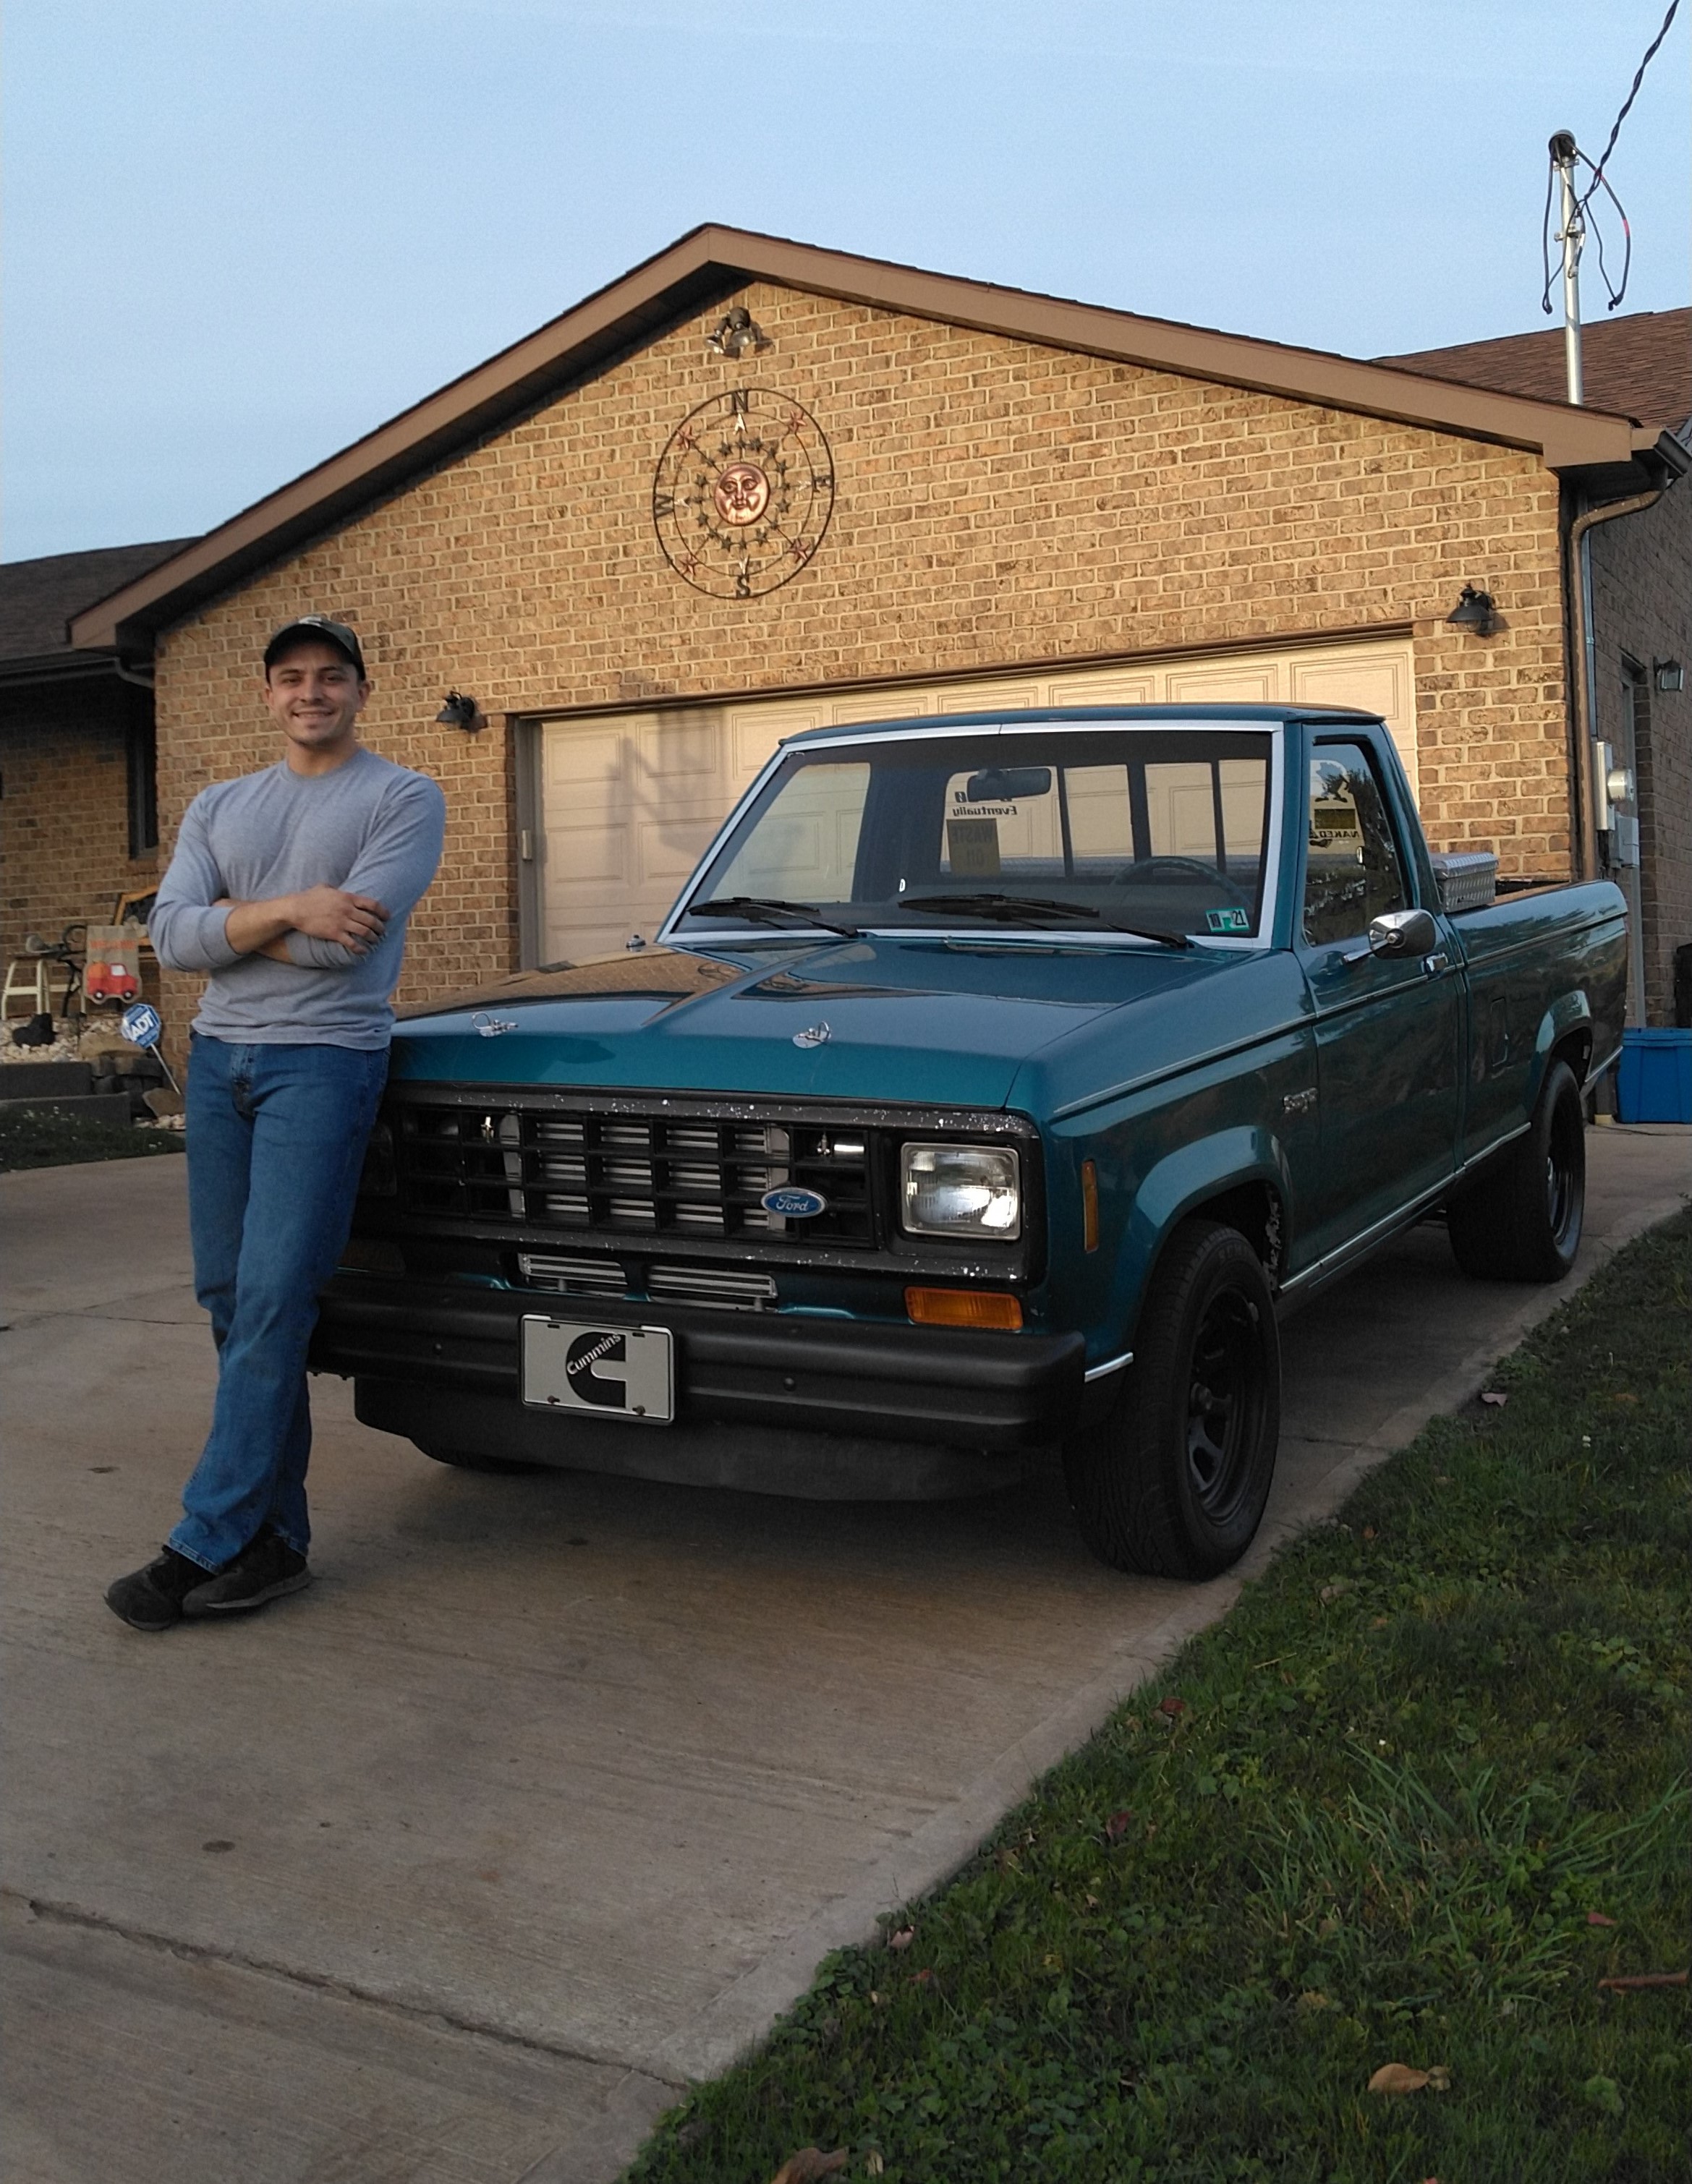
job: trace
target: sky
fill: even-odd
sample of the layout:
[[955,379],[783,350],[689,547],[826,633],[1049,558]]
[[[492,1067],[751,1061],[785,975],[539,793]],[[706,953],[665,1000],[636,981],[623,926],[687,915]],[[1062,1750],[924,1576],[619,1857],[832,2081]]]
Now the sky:
[[[706,220],[1132,310],[1366,357],[1538,328],[1547,136],[1564,127],[1596,159],[1667,0],[8,0],[3,33],[4,329],[0,553],[6,560],[190,534],[223,521]],[[1688,301],[1689,24],[1684,7],[1647,75],[1608,171],[1632,219],[1635,254],[1624,310],[1666,309]],[[1587,317],[1605,315],[1592,252],[1583,270]]]

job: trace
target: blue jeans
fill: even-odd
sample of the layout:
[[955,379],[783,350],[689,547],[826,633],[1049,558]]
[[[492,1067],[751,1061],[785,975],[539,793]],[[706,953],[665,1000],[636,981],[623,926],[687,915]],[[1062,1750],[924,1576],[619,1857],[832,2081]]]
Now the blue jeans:
[[210,1436],[182,1495],[185,1513],[168,1544],[209,1570],[232,1561],[267,1523],[302,1554],[310,1538],[304,1485],[311,1437],[304,1364],[321,1288],[332,1272],[349,1233],[365,1149],[385,1083],[388,1053],[320,1045],[236,1045],[197,1034],[192,1040],[186,1102],[190,1217],[197,1299],[210,1315],[220,1370]]

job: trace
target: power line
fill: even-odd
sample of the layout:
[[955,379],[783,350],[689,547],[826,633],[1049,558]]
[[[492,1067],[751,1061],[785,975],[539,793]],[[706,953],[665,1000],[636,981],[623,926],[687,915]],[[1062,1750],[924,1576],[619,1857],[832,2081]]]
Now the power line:
[[[1583,164],[1592,180],[1572,203],[1570,220],[1579,237],[1588,231],[1587,214],[1600,189],[1611,203],[1622,226],[1624,249],[1620,282],[1611,282],[1605,263],[1603,233],[1594,220],[1590,229],[1596,248],[1600,271],[1607,290],[1607,309],[1615,310],[1624,297],[1631,267],[1631,228],[1624,207],[1607,177],[1607,164],[1650,63],[1663,43],[1678,12],[1679,0],[1672,0],[1656,36],[1646,50],[1610,132],[1604,151],[1595,165],[1570,139],[1564,139],[1568,157]],[[1550,261],[1551,208],[1558,162],[1553,151],[1542,225],[1542,258],[1544,277],[1541,309],[1549,315],[1552,309],[1551,290],[1555,277]]]
[[1594,180],[1582,200],[1583,210],[1602,181],[1610,156],[1614,150],[1622,126],[1637,97],[1648,67],[1667,36],[1678,8],[1679,0],[1672,0],[1656,36],[1647,49],[1635,75],[1630,88],[1614,123],[1602,155],[1594,169]]

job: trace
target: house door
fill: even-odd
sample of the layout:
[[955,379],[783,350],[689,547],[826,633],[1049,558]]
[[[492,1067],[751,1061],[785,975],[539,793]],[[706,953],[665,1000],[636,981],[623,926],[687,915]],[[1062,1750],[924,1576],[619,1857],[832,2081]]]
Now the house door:
[[[1605,785],[1610,809],[1609,859],[1613,877],[1627,898],[1629,913],[1627,1022],[1634,1027],[1645,1025],[1644,948],[1640,875],[1640,829],[1637,783],[1639,745],[1645,732],[1646,683],[1644,670],[1630,661],[1623,661],[1617,740],[1612,752],[1611,777]],[[1624,788],[1622,796],[1608,798],[1610,787]]]

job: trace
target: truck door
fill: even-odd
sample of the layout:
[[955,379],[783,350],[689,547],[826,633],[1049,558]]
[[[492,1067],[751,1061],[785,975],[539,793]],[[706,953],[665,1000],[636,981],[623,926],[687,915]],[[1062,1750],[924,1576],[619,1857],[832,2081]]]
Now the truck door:
[[1321,1160],[1311,1257],[1322,1259],[1439,1184],[1454,1170],[1461,1092],[1462,989],[1454,951],[1443,947],[1427,958],[1382,959],[1366,953],[1370,921],[1388,911],[1416,906],[1412,863],[1398,833],[1376,755],[1361,738],[1321,737],[1311,743],[1308,771],[1307,840],[1298,941],[1316,1025]]

